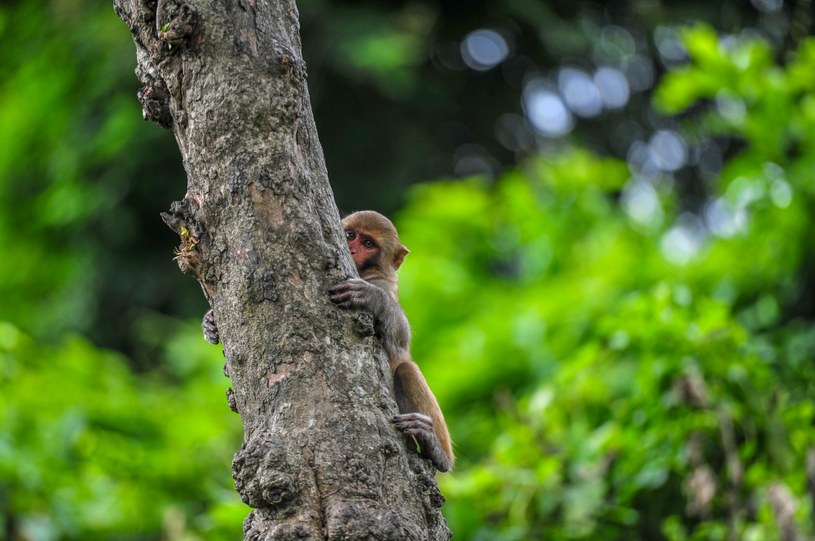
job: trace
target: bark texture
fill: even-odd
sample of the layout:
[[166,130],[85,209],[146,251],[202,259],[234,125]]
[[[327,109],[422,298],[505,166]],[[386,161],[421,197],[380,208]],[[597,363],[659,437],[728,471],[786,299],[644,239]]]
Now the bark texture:
[[253,508],[244,524],[245,539],[305,540],[430,540],[449,539],[450,533],[440,511],[443,500],[428,464],[407,446],[388,420],[397,412],[392,395],[391,377],[368,315],[343,312],[328,302],[327,287],[356,273],[347,251],[337,210],[330,189],[308,97],[296,6],[292,1],[242,0],[114,0],[115,10],[131,29],[137,52],[137,74],[144,86],[139,94],[145,117],[174,132],[188,177],[187,192],[164,219],[182,236],[177,258],[181,269],[197,277],[214,309],[226,359],[225,372],[233,380],[228,402],[242,417],[245,439],[232,464],[236,487],[244,501]]

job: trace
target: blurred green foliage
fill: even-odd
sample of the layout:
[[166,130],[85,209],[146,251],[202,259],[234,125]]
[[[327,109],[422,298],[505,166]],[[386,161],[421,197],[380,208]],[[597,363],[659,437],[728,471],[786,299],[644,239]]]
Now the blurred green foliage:
[[[721,35],[698,25],[683,33],[690,62],[668,73],[654,96],[663,113],[685,117],[681,135],[690,143],[712,135],[736,141],[709,193],[728,223],[717,232],[688,226],[689,213],[673,191],[655,185],[660,210],[646,220],[635,219],[620,203],[632,182],[627,163],[565,143],[497,178],[440,182],[415,188],[396,222],[412,252],[403,270],[401,295],[415,333],[414,355],[425,371],[447,414],[459,455],[458,471],[440,478],[455,539],[483,540],[594,539],[711,539],[780,540],[779,507],[794,510],[784,526],[811,538],[815,533],[805,460],[815,456],[813,421],[815,280],[811,215],[815,204],[815,40],[806,40],[782,63],[766,41]],[[183,324],[158,313],[202,313],[204,304],[194,284],[171,268],[173,237],[156,218],[183,191],[183,174],[168,135],[139,119],[132,45],[109,9],[78,0],[70,2],[20,2],[0,8],[0,242],[5,247],[0,267],[0,450],[0,539],[35,541],[94,539],[236,539],[247,510],[230,486],[229,461],[240,440],[239,419],[226,408],[220,352],[201,341],[198,322]],[[440,118],[450,113],[447,87],[467,88],[467,79],[429,81],[424,50],[444,11],[408,3],[392,19],[370,8],[347,8],[324,42],[345,77],[369,83],[387,100],[412,99],[388,126],[402,138],[385,140],[370,128],[348,137],[350,122],[328,123],[343,135],[343,144],[366,154],[384,144],[379,171],[409,176],[439,146],[403,117],[419,115],[421,101],[441,104]],[[591,17],[567,27],[546,8],[516,2],[513,9],[548,23],[542,38],[572,55],[587,53],[590,43],[575,36]],[[318,100],[341,115],[382,114],[378,106],[339,108],[325,96],[339,88],[332,83]],[[304,23],[320,30],[326,4],[304,1]],[[465,93],[474,107],[496,88],[494,82]],[[480,23],[454,17],[459,35]],[[370,172],[367,193],[383,191]],[[393,156],[414,156],[411,170]],[[128,356],[99,347],[119,346]],[[568,37],[585,49],[569,48]]]
[[813,534],[812,494],[807,484],[806,459],[815,457],[813,335],[806,296],[811,287],[814,132],[815,40],[804,42],[783,68],[774,63],[765,44],[755,38],[723,42],[707,27],[692,27],[684,35],[692,62],[668,76],[656,95],[660,105],[673,113],[722,94],[740,102],[741,117],[728,119],[728,109],[713,106],[688,120],[684,133],[690,140],[703,129],[743,139],[747,144],[727,161],[717,188],[724,202],[746,215],[738,230],[718,237],[708,232],[682,262],[670,263],[671,237],[682,212],[674,198],[663,198],[664,226],[642,228],[615,201],[629,174],[623,164],[576,150],[538,159],[492,183],[473,181],[430,185],[416,191],[398,221],[405,244],[414,251],[402,272],[402,296],[416,335],[415,353],[438,393],[459,447],[460,471],[440,479],[449,501],[445,509],[457,537],[481,540],[598,539],[784,539],[777,506],[790,505],[793,521],[784,525],[807,537]]
[[[54,346],[39,346],[9,323],[0,323],[0,530],[11,540],[74,540],[157,539],[177,540],[206,539],[236,539],[248,509],[233,490],[229,464],[240,436],[240,420],[225,407],[224,377],[217,361],[193,328],[174,328],[174,337],[163,345],[168,359],[175,359],[165,372],[136,377],[120,354],[99,350],[82,338],[68,338]],[[156,321],[162,325],[179,326],[171,321]]]
[[5,248],[0,263],[0,319],[12,319],[19,327],[39,338],[75,331],[90,335],[97,343],[129,350],[139,364],[148,365],[148,353],[133,332],[143,311],[159,309],[179,312],[181,305],[202,311],[205,304],[194,284],[178,273],[168,273],[166,264],[172,257],[174,234],[159,221],[158,214],[183,193],[184,175],[171,135],[142,120],[135,94],[138,87],[133,71],[134,52],[123,23],[117,24],[110,5],[101,10],[96,2],[24,2],[0,7],[0,173],[0,244]]

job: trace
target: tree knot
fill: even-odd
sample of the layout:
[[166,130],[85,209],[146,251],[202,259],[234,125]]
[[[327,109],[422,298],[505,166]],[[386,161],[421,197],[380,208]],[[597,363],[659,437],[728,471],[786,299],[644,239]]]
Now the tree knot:
[[236,487],[244,503],[252,507],[273,510],[277,516],[287,516],[295,512],[299,490],[293,477],[288,473],[283,446],[276,440],[267,435],[255,438],[244,444],[233,459],[233,475]]
[[200,225],[193,218],[193,205],[192,200],[186,199],[172,203],[170,213],[162,213],[161,218],[168,226],[180,236],[180,243],[175,252],[174,258],[182,272],[186,274],[191,274],[198,278],[201,272],[201,260],[199,246],[202,231]]
[[137,95],[139,100],[142,105],[144,120],[152,121],[164,129],[171,129],[173,125],[173,118],[169,106],[170,95],[169,91],[164,80],[157,76],[145,75],[144,86],[138,91]]
[[178,6],[160,29],[158,35],[160,40],[168,45],[169,49],[184,47],[188,46],[198,27],[198,14],[187,4],[185,3]]

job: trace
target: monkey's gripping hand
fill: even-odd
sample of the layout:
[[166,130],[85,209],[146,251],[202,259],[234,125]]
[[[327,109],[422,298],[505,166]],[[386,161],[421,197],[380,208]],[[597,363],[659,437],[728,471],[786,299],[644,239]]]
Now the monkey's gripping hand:
[[202,326],[205,340],[213,344],[219,344],[219,334],[213,310],[211,309],[203,316]]
[[414,438],[419,445],[421,455],[431,460],[435,467],[441,472],[446,472],[451,470],[453,464],[451,458],[443,449],[435,433],[431,416],[416,412],[397,415],[392,418],[392,422],[399,431]]
[[330,299],[339,306],[345,308],[360,308],[372,314],[375,320],[375,327],[377,335],[381,338],[388,357],[392,359],[407,354],[410,340],[410,328],[407,320],[400,306],[384,289],[361,278],[350,278],[329,288]]
[[384,309],[384,304],[387,299],[387,295],[383,290],[361,278],[350,278],[329,288],[329,295],[331,300],[341,307],[359,307],[369,310],[376,318]]

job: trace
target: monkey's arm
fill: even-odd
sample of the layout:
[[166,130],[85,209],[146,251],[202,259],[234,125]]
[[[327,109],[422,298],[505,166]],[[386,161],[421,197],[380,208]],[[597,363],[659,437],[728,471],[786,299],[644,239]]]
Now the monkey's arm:
[[[331,300],[342,307],[357,307],[362,308],[374,315],[376,332],[382,341],[389,360],[405,357],[409,355],[410,329],[408,321],[399,303],[383,289],[361,278],[351,278],[330,288],[329,291]],[[395,365],[391,364],[391,370],[395,369]]]
[[351,278],[329,289],[331,300],[343,307],[358,307],[368,310],[375,317],[375,328],[383,343],[394,378],[394,391],[400,414],[393,419],[395,426],[402,432],[415,438],[421,449],[421,454],[430,459],[439,471],[448,471],[453,467],[454,457],[450,438],[442,412],[420,369],[410,358],[409,350],[410,334],[409,325],[400,304],[383,289],[360,278]]

